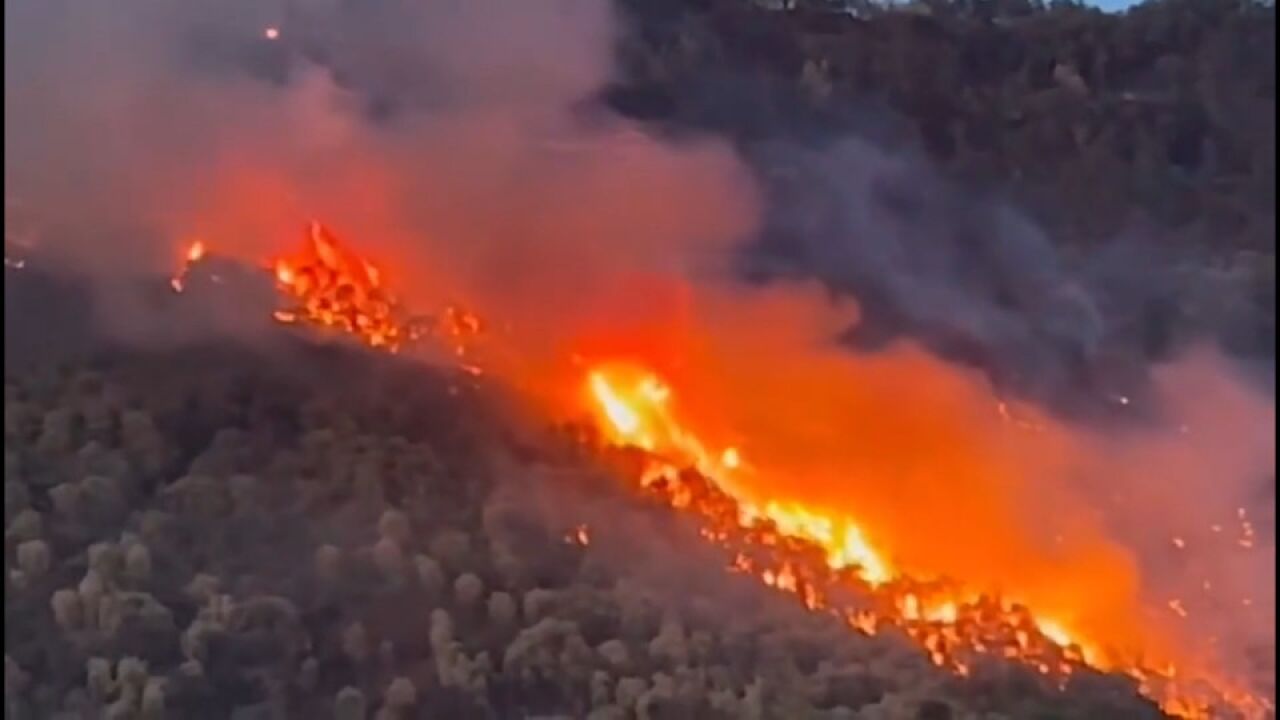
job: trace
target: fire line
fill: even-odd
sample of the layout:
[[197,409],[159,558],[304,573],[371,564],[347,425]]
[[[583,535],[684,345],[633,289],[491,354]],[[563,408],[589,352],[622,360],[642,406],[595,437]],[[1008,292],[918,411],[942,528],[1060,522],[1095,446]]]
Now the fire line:
[[[1042,616],[1021,604],[949,582],[916,577],[894,565],[892,554],[878,545],[855,520],[779,498],[758,502],[738,490],[739,479],[754,471],[748,454],[738,447],[710,448],[678,414],[676,391],[650,369],[622,363],[602,362],[588,366],[582,378],[582,398],[596,429],[608,445],[642,451],[646,459],[637,481],[639,489],[698,520],[703,538],[727,552],[729,571],[750,574],[767,586],[795,596],[808,610],[832,614],[853,630],[871,635],[893,627],[915,640],[933,664],[965,677],[980,657],[1006,658],[1023,664],[1061,687],[1080,668],[1122,673],[1134,679],[1140,691],[1171,714],[1189,718],[1213,718],[1219,708],[1228,707],[1246,717],[1262,717],[1273,708],[1270,701],[1215,673],[1189,673],[1170,662],[1129,660],[1099,638],[1082,638],[1055,618]],[[480,319],[459,307],[450,307],[434,319],[411,315],[387,288],[376,265],[346,247],[323,224],[311,222],[299,251],[267,263],[284,304],[273,313],[277,322],[321,328],[351,335],[367,346],[392,353],[427,336],[447,341],[461,361],[467,356],[467,343],[483,331]],[[204,241],[188,244],[181,270],[170,281],[175,292],[184,292],[191,269],[209,255]],[[590,544],[588,527],[579,525],[565,540],[583,546]],[[860,591],[858,605],[840,599],[842,589]],[[466,360],[461,366],[474,375],[482,369]],[[1185,613],[1176,599],[1169,607]]]

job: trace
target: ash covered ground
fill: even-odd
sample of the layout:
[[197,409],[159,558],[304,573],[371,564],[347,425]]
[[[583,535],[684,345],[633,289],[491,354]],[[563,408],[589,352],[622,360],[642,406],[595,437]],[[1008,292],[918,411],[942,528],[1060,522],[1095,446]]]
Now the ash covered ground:
[[866,637],[747,576],[733,575],[680,514],[642,497],[610,472],[606,457],[571,429],[537,425],[497,388],[413,362],[349,347],[315,344],[281,329],[251,344],[226,340],[144,350],[114,348],[95,334],[75,285],[28,270],[7,272],[5,287],[6,718],[534,718],[1128,718],[1161,716],[1125,678],[1081,672],[1060,692],[1025,665],[990,660],[964,680],[933,666],[919,646],[891,632]]

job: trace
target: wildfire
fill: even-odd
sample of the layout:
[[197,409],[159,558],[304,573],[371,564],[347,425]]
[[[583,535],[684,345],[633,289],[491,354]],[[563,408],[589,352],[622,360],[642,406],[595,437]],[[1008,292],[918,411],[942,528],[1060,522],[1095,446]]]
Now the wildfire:
[[[329,230],[318,222],[310,222],[307,227],[300,249],[267,263],[282,302],[273,312],[274,320],[284,324],[304,324],[352,335],[370,347],[396,353],[408,344],[430,335],[446,341],[458,357],[464,357],[469,340],[484,329],[475,316],[457,307],[447,306],[437,318],[409,315],[399,300],[385,288],[382,271],[372,262],[346,249]],[[186,245],[180,270],[169,281],[174,292],[184,293],[191,270],[209,256],[206,244],[198,239]],[[465,363],[462,369],[477,375],[479,368]]]
[[579,525],[570,532],[565,534],[565,543],[574,544],[582,546],[586,546],[590,544],[590,534],[587,525]]
[[[795,596],[809,610],[834,615],[852,630],[872,635],[893,627],[915,640],[934,664],[963,676],[982,656],[1016,660],[1060,686],[1081,668],[1123,672],[1136,680],[1139,690],[1174,715],[1212,718],[1216,708],[1228,705],[1248,718],[1266,715],[1272,703],[1218,678],[1194,678],[1170,663],[1132,660],[1098,638],[1083,638],[1066,623],[979,588],[968,588],[949,580],[913,575],[895,564],[889,548],[881,547],[856,519],[781,498],[757,498],[744,489],[763,485],[745,481],[758,471],[742,446],[713,447],[677,412],[675,391],[662,377],[644,366],[607,362],[589,365],[583,375],[582,399],[607,445],[643,451],[644,463],[636,479],[642,492],[695,518],[706,541],[723,549],[730,572],[749,574],[767,586]],[[375,264],[343,247],[328,229],[314,222],[308,226],[302,249],[268,264],[284,303],[274,318],[285,324],[304,323],[353,335],[368,346],[392,352],[428,333],[449,343],[459,357],[465,356],[468,341],[483,330],[478,317],[452,305],[433,319],[409,316],[384,285],[384,275]],[[188,245],[183,269],[172,282],[181,293],[186,272],[207,255],[203,242]],[[592,541],[588,528],[582,524],[565,534],[565,542],[585,547]],[[1253,529],[1241,510],[1242,540],[1252,541]],[[1173,600],[1166,609],[1185,617],[1181,601]],[[479,374],[479,366],[464,362],[463,368]]]
[[[727,549],[730,570],[755,575],[766,585],[797,596],[808,609],[836,614],[851,628],[871,635],[886,627],[896,627],[920,643],[934,664],[965,676],[978,656],[993,654],[1023,663],[1061,685],[1080,667],[1122,672],[1134,678],[1143,693],[1160,703],[1167,712],[1184,717],[1211,717],[1224,702],[1251,718],[1261,716],[1271,708],[1270,702],[1219,680],[1206,696],[1202,685],[1182,681],[1174,664],[1124,660],[1114,649],[1079,636],[1058,620],[1036,614],[1032,609],[945,581],[912,577],[894,566],[887,551],[877,547],[856,521],[792,503],[770,500],[761,504],[733,489],[742,486],[735,477],[751,468],[738,447],[713,452],[682,424],[674,409],[673,391],[654,373],[632,367],[601,365],[588,372],[584,389],[600,431],[610,444],[645,449],[651,459],[641,476],[642,485],[668,504],[700,515],[703,538]],[[862,604],[839,600],[850,589],[864,590]],[[1172,600],[1168,608],[1185,617],[1181,601]]]
[[328,230],[316,221],[308,224],[306,240],[301,250],[293,255],[276,259],[272,265],[277,287],[289,301],[287,306],[276,311],[275,318],[282,323],[305,322],[353,334],[369,346],[396,352],[406,343],[422,337],[427,327],[425,319],[405,316],[398,301],[383,288],[381,272],[372,263],[345,250]]
[[205,258],[207,250],[204,241],[196,239],[190,242],[183,253],[183,260],[179,272],[170,278],[169,283],[174,292],[181,293],[186,290],[186,280],[191,268]]
[[[303,322],[352,334],[370,347],[396,352],[409,343],[431,336],[446,342],[458,358],[465,358],[470,340],[481,333],[483,328],[477,317],[458,307],[448,306],[435,318],[409,314],[399,300],[386,289],[382,271],[374,264],[344,248],[327,228],[315,221],[309,223],[303,248],[293,255],[276,259],[271,265],[278,290],[291,302],[275,312],[275,318],[282,323]],[[476,365],[464,363],[462,368],[472,374],[480,373]]]

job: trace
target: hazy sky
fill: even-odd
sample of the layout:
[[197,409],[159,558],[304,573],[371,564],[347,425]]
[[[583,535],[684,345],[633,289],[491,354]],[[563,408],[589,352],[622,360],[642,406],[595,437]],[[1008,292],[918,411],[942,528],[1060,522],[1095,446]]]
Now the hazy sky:
[[1091,4],[1095,5],[1104,10],[1109,11],[1122,10],[1131,6],[1137,4],[1138,0],[1092,0]]

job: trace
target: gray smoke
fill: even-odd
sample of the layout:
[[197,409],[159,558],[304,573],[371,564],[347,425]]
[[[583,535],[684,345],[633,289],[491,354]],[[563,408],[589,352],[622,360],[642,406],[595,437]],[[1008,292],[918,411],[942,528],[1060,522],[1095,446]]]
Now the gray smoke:
[[774,196],[764,248],[795,272],[812,273],[837,290],[858,297],[865,319],[853,336],[854,341],[873,346],[905,331],[922,337],[937,349],[986,368],[1003,369],[1022,376],[1063,382],[1079,362],[1096,351],[1105,330],[1095,302],[1065,270],[1047,236],[1011,208],[972,197],[950,186],[920,163],[891,154],[860,139],[848,139],[817,151],[788,146],[761,153],[760,162],[773,177]]

